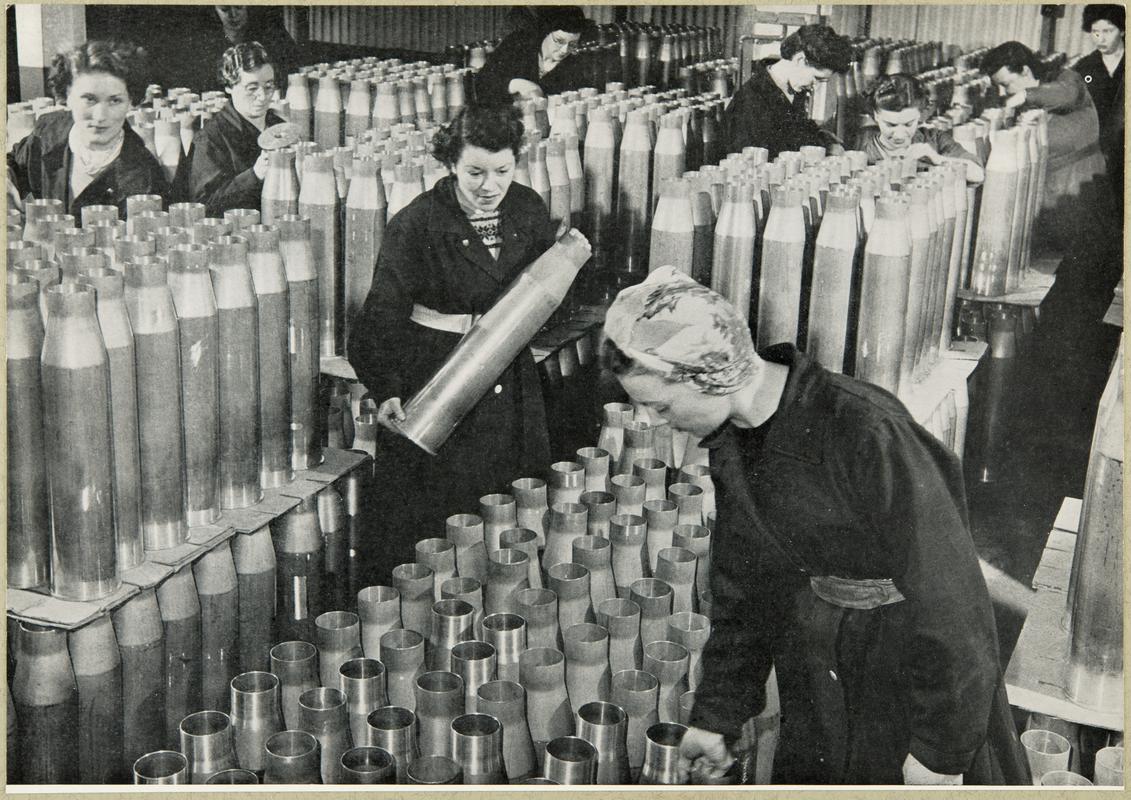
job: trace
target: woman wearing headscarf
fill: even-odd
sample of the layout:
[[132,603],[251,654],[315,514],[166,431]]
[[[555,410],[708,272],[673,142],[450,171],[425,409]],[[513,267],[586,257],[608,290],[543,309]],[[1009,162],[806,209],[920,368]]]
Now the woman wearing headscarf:
[[47,82],[58,102],[66,102],[67,110],[48,113],[38,119],[31,133],[8,154],[8,200],[19,205],[25,197],[63,200],[66,212],[77,217],[86,205],[115,205],[124,219],[127,196],[138,194],[157,194],[167,199],[169,187],[161,165],[126,121],[131,106],[142,101],[148,80],[144,50],[130,43],[87,41],[69,52],[55,56]]
[[710,584],[713,597],[712,632],[702,655],[703,673],[681,748],[681,769],[715,780],[727,770],[744,721],[764,707],[767,675],[775,667],[783,720],[772,782],[839,784],[1029,784],[1029,775],[1002,680],[993,610],[969,529],[961,467],[956,456],[916,422],[898,400],[880,388],[825,370],[788,343],[755,352],[746,321],[722,297],[668,266],[620,293],[606,314],[604,360],[631,398],[676,428],[704,438],[716,491],[717,511],[712,548],[726,557],[712,559]]
[[580,8],[572,6],[545,6],[538,8],[535,26],[512,33],[499,44],[475,79],[477,102],[487,105],[507,104],[517,97],[543,96],[580,88],[587,84],[581,61],[572,56],[579,44],[582,34],[590,24]]

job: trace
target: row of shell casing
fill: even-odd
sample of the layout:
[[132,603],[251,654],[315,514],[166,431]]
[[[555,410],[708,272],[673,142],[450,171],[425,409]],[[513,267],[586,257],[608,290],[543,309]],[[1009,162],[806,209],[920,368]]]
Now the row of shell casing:
[[[769,163],[765,149],[753,148],[725,157],[718,167],[704,166],[695,174],[664,181],[652,224],[649,269],[671,264],[727,297],[746,316],[748,308],[758,347],[789,341],[804,349],[829,369],[858,376],[894,391],[904,391],[927,371],[949,339],[950,318],[971,241],[959,224],[968,229],[969,201],[963,165],[943,164],[916,177],[917,163],[898,157],[869,166],[862,151],[827,157],[822,147],[807,147],[798,152],[784,151]],[[912,243],[922,238],[920,268],[912,270]],[[912,218],[923,222],[912,230]]]
[[[679,723],[650,721],[647,714],[633,718],[619,705],[602,701],[587,702],[576,714],[576,735],[559,736],[535,750],[526,720],[526,689],[514,681],[490,680],[478,685],[476,696],[481,710],[464,712],[458,700],[466,689],[458,674],[430,671],[417,677],[417,709],[385,704],[382,664],[378,661],[358,658],[342,664],[340,689],[294,687],[272,672],[245,672],[231,680],[231,714],[207,709],[184,717],[179,726],[179,749],[142,754],[133,764],[133,782],[146,785],[209,784],[506,784],[679,784],[678,747],[686,726]],[[629,708],[639,709],[641,687],[651,675],[631,670],[618,676]],[[289,679],[299,667],[291,663],[276,668]],[[637,748],[629,745],[629,732],[643,738]],[[634,770],[629,764],[638,749],[642,763]],[[283,712],[287,700],[292,705],[293,720]]]
[[309,221],[295,216],[279,218],[275,226],[259,225],[257,212],[233,213],[225,220],[203,218],[204,206],[180,203],[163,212],[159,196],[139,196],[127,202],[131,217],[119,223],[115,207],[86,207],[81,230],[56,201],[30,201],[22,240],[8,243],[8,371],[21,379],[8,385],[10,414],[29,440],[20,450],[21,472],[9,474],[9,489],[18,499],[9,527],[9,585],[25,588],[48,585],[55,596],[83,601],[103,597],[118,589],[121,572],[141,564],[145,552],[173,548],[187,540],[188,526],[213,524],[223,511],[257,503],[265,487],[278,487],[320,460],[318,281],[311,258]]

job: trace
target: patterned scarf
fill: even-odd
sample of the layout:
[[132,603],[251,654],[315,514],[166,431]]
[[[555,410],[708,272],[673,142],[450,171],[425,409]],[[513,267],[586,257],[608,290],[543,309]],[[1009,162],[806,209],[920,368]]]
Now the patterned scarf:
[[94,150],[84,143],[79,136],[77,126],[72,126],[68,138],[68,145],[72,154],[71,187],[73,197],[78,197],[86,187],[120,155],[124,140],[124,128],[120,130],[114,143],[109,148]]
[[723,297],[669,265],[653,271],[641,284],[622,290],[607,311],[605,333],[624,353],[647,369],[672,381],[693,383],[706,394],[725,395],[738,391],[752,376],[757,359],[747,323]]

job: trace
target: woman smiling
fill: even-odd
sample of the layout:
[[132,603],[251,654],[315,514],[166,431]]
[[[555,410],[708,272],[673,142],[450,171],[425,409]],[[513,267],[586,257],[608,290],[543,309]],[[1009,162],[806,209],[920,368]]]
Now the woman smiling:
[[8,193],[10,201],[18,204],[26,197],[63,200],[68,213],[78,216],[85,205],[116,204],[124,217],[126,197],[136,194],[156,194],[166,198],[169,188],[161,166],[126,122],[131,105],[142,101],[148,78],[143,66],[145,54],[141,48],[128,43],[88,41],[68,53],[56,55],[47,81],[57,101],[65,102],[68,110],[45,114],[36,123],[31,133],[8,154]]

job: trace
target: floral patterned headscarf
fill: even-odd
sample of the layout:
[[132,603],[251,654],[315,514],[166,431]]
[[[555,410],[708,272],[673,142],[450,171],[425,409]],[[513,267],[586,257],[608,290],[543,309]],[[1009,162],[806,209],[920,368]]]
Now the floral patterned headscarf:
[[756,356],[747,323],[723,297],[672,267],[666,266],[652,272],[643,283],[621,291],[608,310],[605,325],[606,336],[625,354],[650,371],[676,382],[692,383],[706,394],[723,395],[733,393],[748,381],[754,372]]

